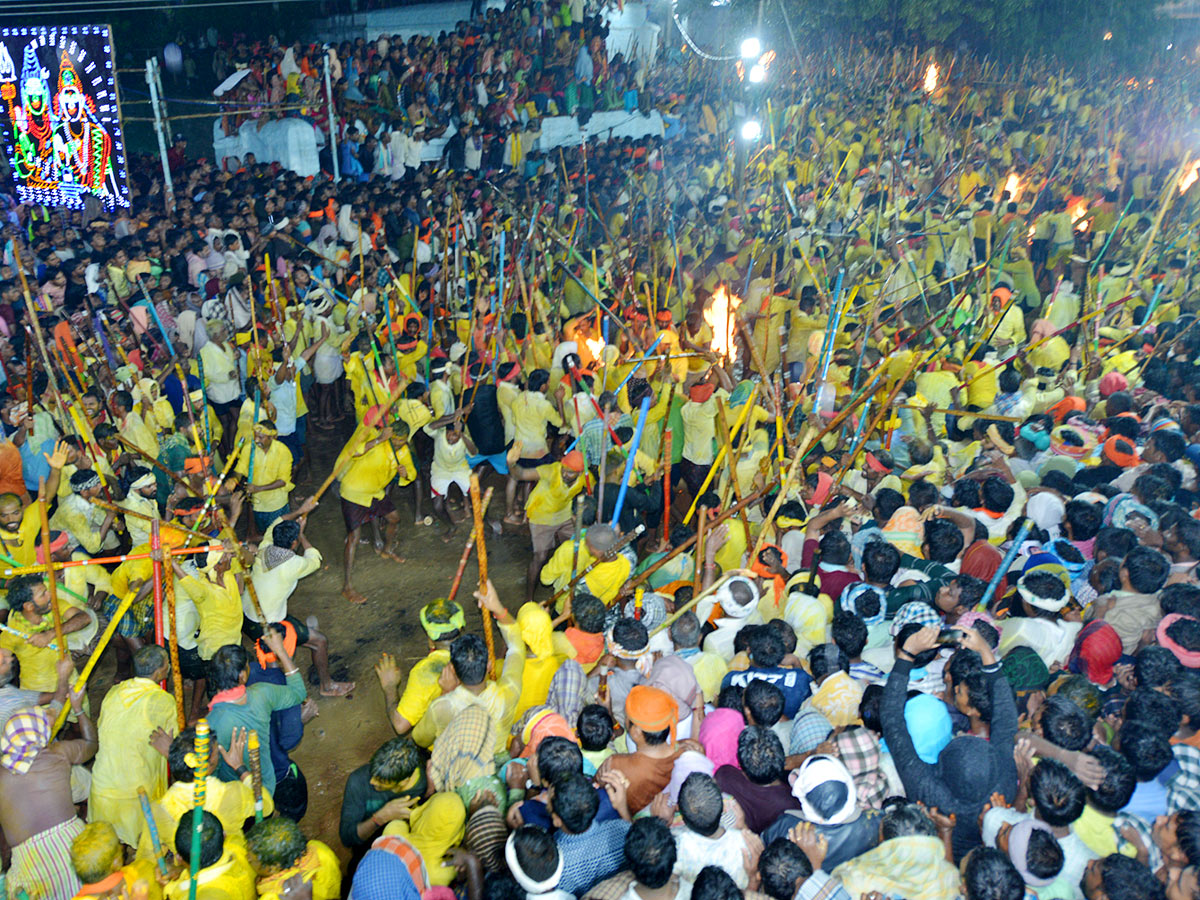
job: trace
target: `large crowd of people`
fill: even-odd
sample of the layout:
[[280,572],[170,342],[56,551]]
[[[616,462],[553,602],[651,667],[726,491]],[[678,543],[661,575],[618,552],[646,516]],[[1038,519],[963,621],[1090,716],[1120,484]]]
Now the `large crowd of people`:
[[[237,97],[264,96],[263,116],[317,101],[330,65],[340,168],[309,179],[249,157],[222,168],[172,148],[173,209],[156,158],[132,165],[133,210],[98,216],[12,204],[1,263],[0,531],[6,616],[0,635],[0,822],[8,897],[381,900],[845,900],[1197,900],[1200,896],[1200,337],[1193,263],[1199,214],[1190,71],[1075,76],[1046,60],[1009,65],[910,49],[768,50],[766,87],[746,91],[746,68],[670,45],[651,58],[608,57],[604,19],[582,2],[512,1],[435,38],[391,36],[329,48],[268,40],[222,45],[213,67],[250,68]],[[418,658],[380,632],[379,695],[331,673],[329,636],[288,609],[326,557],[342,555],[342,584],[321,612],[398,601],[354,578],[378,567],[403,583],[414,531],[437,524],[447,570],[498,540],[527,548],[526,582],[403,598],[429,641]],[[292,755],[321,702],[354,702],[381,732],[377,750],[348,764],[337,835],[306,826],[307,780]],[[663,114],[665,134],[540,151],[540,119],[612,109]],[[337,498],[343,546],[313,546],[309,519]],[[312,464],[315,444],[341,448],[331,473]],[[87,687],[96,660],[115,671],[107,692]],[[424,142],[450,132],[442,159],[423,160]],[[760,116],[762,136],[739,146],[745,116]]]

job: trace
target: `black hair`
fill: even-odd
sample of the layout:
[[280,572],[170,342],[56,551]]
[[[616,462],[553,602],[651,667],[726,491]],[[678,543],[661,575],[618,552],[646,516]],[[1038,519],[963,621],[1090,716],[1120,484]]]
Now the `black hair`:
[[686,777],[679,791],[677,804],[684,823],[691,830],[705,837],[710,837],[719,829],[723,808],[723,797],[721,789],[712,776],[699,772],[693,772]]
[[1032,875],[1039,879],[1048,880],[1055,878],[1061,871],[1064,861],[1064,855],[1061,845],[1052,833],[1043,829],[1034,829],[1029,836],[1026,852],[1026,867]]
[[276,523],[273,532],[273,545],[278,548],[290,549],[299,538],[301,529],[300,524],[294,520],[281,520]]
[[550,378],[549,371],[539,368],[533,370],[529,375],[527,381],[527,386],[530,391],[539,391],[549,383]]
[[33,602],[33,591],[35,586],[42,584],[42,576],[38,574],[29,574],[14,577],[8,581],[7,602],[10,609],[21,609],[28,603]]
[[655,890],[666,885],[670,878],[676,861],[676,845],[668,826],[655,816],[634,819],[626,835],[624,846],[626,861],[638,882],[651,890]]
[[464,685],[471,686],[480,684],[486,679],[488,662],[487,648],[482,637],[474,634],[461,634],[450,645],[450,658],[455,674]]
[[880,823],[881,840],[888,840],[899,837],[912,836],[926,836],[935,837],[937,833],[935,824],[923,808],[916,803],[904,801],[886,809]]
[[1092,740],[1094,720],[1076,704],[1059,693],[1047,698],[1042,710],[1040,722],[1043,737],[1057,746],[1069,751],[1083,750]]
[[1167,637],[1186,651],[1192,652],[1200,650],[1200,621],[1189,618],[1181,618],[1166,626],[1165,633]]
[[979,506],[981,502],[980,495],[980,487],[978,482],[972,479],[961,479],[953,483],[950,505],[957,507],[962,507],[973,509]]
[[776,618],[767,622],[767,627],[776,633],[780,638],[783,644],[785,654],[794,653],[797,646],[797,636],[793,627],[783,618]]
[[572,834],[582,834],[592,825],[599,808],[599,797],[595,787],[581,774],[571,774],[554,783],[552,803],[553,812],[562,821],[564,830]]
[[[201,815],[201,847],[199,868],[203,869],[214,865],[219,861],[224,851],[224,832],[219,819],[209,811],[204,810]],[[194,821],[192,815],[185,815],[177,826],[174,836],[174,849],[184,862],[190,864]]]
[[571,612],[575,625],[583,632],[593,634],[602,634],[605,629],[606,608],[599,598],[589,593],[582,592],[576,595],[572,601]]
[[737,755],[738,763],[749,780],[756,785],[768,785],[783,777],[785,754],[780,739],[771,728],[760,725],[749,724],[739,733],[737,745]]
[[819,644],[810,651],[808,658],[810,672],[814,680],[818,682],[839,671],[844,672],[849,672],[849,658],[835,643]]
[[627,651],[636,652],[645,648],[649,642],[649,637],[647,629],[641,621],[630,618],[622,618],[617,620],[612,629],[613,640],[622,648]]
[[[923,626],[916,622],[909,622],[902,627],[895,637],[893,643],[894,648],[902,648],[909,637],[922,630]],[[913,668],[922,668],[928,665],[936,658],[940,651],[939,646],[921,652],[914,657],[912,664]]]
[[786,837],[778,837],[765,848],[759,857],[758,868],[761,880],[762,891],[775,900],[793,900],[799,885],[813,874],[812,863],[801,849]]
[[1013,488],[1002,478],[998,476],[990,476],[984,480],[981,486],[982,505],[987,510],[994,513],[1005,513],[1012,504],[1015,494]]
[[240,644],[229,644],[220,647],[208,662],[206,668],[208,691],[213,695],[221,691],[229,690],[238,686],[240,677],[249,665],[249,658],[245,649]]
[[536,752],[538,772],[542,784],[547,786],[554,785],[566,778],[583,772],[583,757],[579,746],[563,736],[553,735],[543,739],[538,745]]
[[935,518],[926,522],[924,532],[924,542],[928,549],[927,558],[932,561],[944,564],[953,562],[963,550],[964,542],[962,533],[958,526],[946,519]]
[[1064,521],[1070,525],[1070,538],[1075,541],[1085,541],[1096,537],[1103,523],[1103,510],[1100,505],[1081,500],[1072,499],[1065,504],[1064,515]]
[[821,562],[832,565],[846,565],[851,560],[851,545],[849,539],[840,531],[829,531],[822,535],[818,544]]
[[[279,868],[291,868],[307,850],[307,840],[296,821],[281,815],[264,819],[255,823],[246,834],[246,846],[260,862],[267,866]],[[189,818],[184,816],[185,821]]]
[[868,542],[864,548],[862,555],[862,568],[865,580],[877,584],[885,584],[889,583],[900,567],[900,553],[898,549],[885,541],[874,540]]
[[1193,617],[1200,617],[1200,586],[1183,582],[1179,582],[1165,585],[1159,595],[1159,602],[1164,615],[1177,614]]
[[1182,715],[1178,705],[1174,699],[1163,692],[1150,688],[1138,686],[1126,699],[1123,715],[1126,722],[1138,721],[1151,726],[1169,739],[1177,732],[1182,721]]
[[1167,690],[1178,706],[1182,717],[1186,719],[1190,727],[1194,728],[1200,725],[1200,675],[1192,670],[1188,670],[1172,682]]
[[769,727],[774,725],[782,718],[784,707],[784,697],[781,689],[774,684],[763,679],[755,678],[744,687],[743,701],[750,723]]
[[1103,813],[1113,815],[1128,804],[1137,785],[1137,781],[1133,768],[1123,755],[1104,745],[1098,745],[1089,752],[1105,769],[1105,777],[1097,787],[1088,791],[1089,802]]
[[[878,488],[874,494],[874,512],[877,520],[885,522],[901,507],[905,504],[904,496],[899,491],[889,488]],[[910,487],[910,498],[912,489]]]
[[1076,821],[1083,812],[1086,799],[1086,788],[1066,766],[1054,760],[1042,759],[1034,768],[1030,776],[1030,794],[1035,804],[1040,818],[1052,827],[1065,827]]
[[590,704],[583,707],[577,719],[576,732],[579,738],[581,749],[591,752],[597,752],[605,749],[614,737],[614,721],[612,715],[606,707],[598,704]]
[[722,687],[719,691],[716,704],[716,708],[722,708],[736,710],[739,714],[743,714],[744,705],[743,701],[744,695],[744,689],[741,685],[729,684]]
[[977,847],[967,858],[963,874],[963,881],[966,900],[1023,900],[1026,890],[1023,878],[1006,854],[994,847]]
[[938,489],[934,484],[922,479],[913,482],[909,490],[908,501],[911,506],[918,509],[922,509],[936,503],[939,497]]
[[969,705],[976,710],[982,720],[990,723],[992,714],[992,704],[990,688],[986,677],[982,671],[969,673],[962,681],[967,691]]
[[713,865],[706,865],[698,874],[692,886],[691,897],[695,900],[742,900],[743,894],[729,873],[719,866]]
[[1176,837],[1181,850],[1185,855],[1190,865],[1200,865],[1200,812],[1194,810],[1187,809],[1176,812]]
[[1130,763],[1139,782],[1146,782],[1157,776],[1174,758],[1168,738],[1152,725],[1137,721],[1126,721],[1119,730],[1120,752]]
[[1136,535],[1131,529],[1108,525],[1104,525],[1098,530],[1092,552],[1098,554],[1102,552],[1107,556],[1121,561],[1138,543],[1138,539]]
[[1108,900],[1165,900],[1165,888],[1148,866],[1130,857],[1115,853],[1107,856],[1099,861],[1102,889]]
[[854,599],[856,613],[863,618],[870,618],[878,615],[882,608],[883,598],[878,590],[866,589],[857,592]]
[[531,825],[524,825],[513,832],[514,850],[518,863],[525,874],[530,878],[540,882],[550,879],[558,868],[560,859],[560,852],[554,838],[541,828]]
[[853,613],[843,610],[839,610],[834,615],[831,626],[831,634],[834,642],[842,653],[848,658],[853,659],[859,657],[867,643],[868,637],[867,627],[859,617]]
[[409,734],[392,738],[379,747],[372,755],[369,762],[369,772],[371,777],[380,781],[392,784],[399,783],[410,777],[422,763],[421,751]]
[[1162,589],[1170,572],[1171,562],[1165,554],[1149,547],[1139,545],[1131,550],[1122,562],[1131,586],[1137,593],[1152,594]]
[[778,632],[774,629],[763,626],[754,629],[748,637],[748,649],[752,665],[758,667],[773,668],[779,665],[785,654],[783,641]]

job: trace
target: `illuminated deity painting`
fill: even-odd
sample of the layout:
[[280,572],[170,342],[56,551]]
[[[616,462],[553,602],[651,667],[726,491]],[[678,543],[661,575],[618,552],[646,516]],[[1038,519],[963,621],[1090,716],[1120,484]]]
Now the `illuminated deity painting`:
[[107,25],[60,28],[0,28],[0,109],[6,118],[0,129],[21,201],[55,206],[82,207],[85,194],[99,199],[109,209],[129,206],[124,153],[117,108],[111,42]]

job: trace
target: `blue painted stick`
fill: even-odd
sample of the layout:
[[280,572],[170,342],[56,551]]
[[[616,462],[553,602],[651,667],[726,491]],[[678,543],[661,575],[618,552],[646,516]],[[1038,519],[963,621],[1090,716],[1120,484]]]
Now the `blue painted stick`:
[[255,397],[255,401],[251,429],[250,452],[248,464],[247,483],[252,484],[254,468],[254,460],[256,445],[253,435],[253,430],[257,423],[258,419],[261,401],[261,385],[256,384]]
[[665,336],[665,332],[662,332],[655,340],[647,351],[643,358],[637,361],[633,369],[628,373],[615,390],[614,393],[619,395],[620,391],[626,384],[638,371],[643,364],[652,356],[655,349]]
[[161,841],[157,825],[153,815],[148,796],[144,788],[139,787],[138,791],[141,808],[147,825],[158,867],[164,876],[168,875],[168,868],[166,860],[163,855]]
[[653,398],[653,393],[649,392],[643,397],[637,422],[626,461],[625,467],[618,493],[611,525],[616,527],[621,513],[629,482],[635,462],[636,455],[648,416],[648,412]]
[[977,611],[985,611],[994,594],[998,587],[999,583],[1007,574],[1020,549],[1033,525],[1033,521],[1027,517],[1014,537],[1012,545],[1003,559],[1001,564],[986,587],[985,592],[977,606]]

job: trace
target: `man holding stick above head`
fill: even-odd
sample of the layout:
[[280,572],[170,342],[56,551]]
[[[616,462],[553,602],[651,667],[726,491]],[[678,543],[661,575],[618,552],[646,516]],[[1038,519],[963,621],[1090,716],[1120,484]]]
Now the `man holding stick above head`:
[[[235,473],[246,478],[245,491],[250,495],[254,529],[261,534],[276,520],[288,511],[288,497],[294,486],[292,482],[293,456],[287,446],[277,439],[277,430],[273,422],[264,419],[253,426],[253,446],[245,447],[235,469]],[[249,469],[253,459],[253,472]]]

